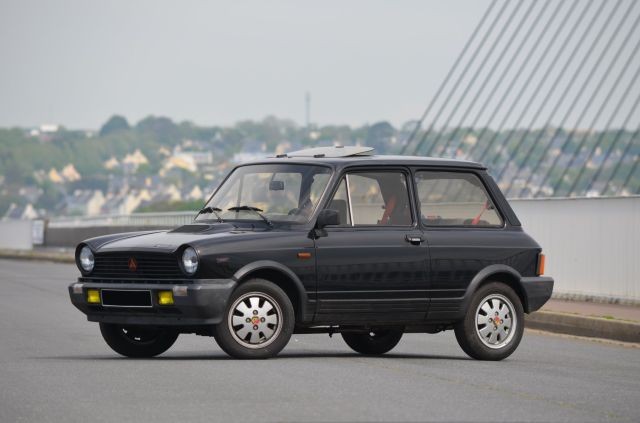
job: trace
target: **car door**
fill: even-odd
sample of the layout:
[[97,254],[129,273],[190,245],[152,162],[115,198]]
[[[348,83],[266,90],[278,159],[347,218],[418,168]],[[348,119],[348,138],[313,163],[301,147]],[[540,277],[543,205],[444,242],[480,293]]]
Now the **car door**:
[[504,230],[504,220],[479,176],[475,172],[462,170],[438,171],[425,169],[416,171],[415,182],[421,221],[429,248],[430,258],[430,270],[429,274],[431,303],[428,316],[429,320],[447,320],[456,316],[460,309],[465,292],[472,279],[481,270],[491,264],[506,263],[514,259],[514,249],[507,240],[514,234]]
[[325,234],[316,240],[317,284],[318,307],[316,317],[316,322],[346,323],[405,322],[421,321],[425,318],[428,304],[427,288],[428,253],[422,232],[417,225],[415,209],[412,205],[412,193],[408,181],[409,171],[399,169],[395,170],[353,170],[343,175],[325,208],[337,210],[340,217],[340,225],[325,227]]

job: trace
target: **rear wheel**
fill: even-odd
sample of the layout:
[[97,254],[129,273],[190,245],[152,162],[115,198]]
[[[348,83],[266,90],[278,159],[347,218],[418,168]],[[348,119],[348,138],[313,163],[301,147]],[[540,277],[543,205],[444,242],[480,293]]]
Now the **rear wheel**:
[[173,330],[162,328],[147,326],[139,326],[131,325],[127,326],[112,324],[100,323],[100,330],[103,337],[107,344],[116,352],[124,356],[135,358],[144,358],[153,357],[163,353],[173,345],[180,334]]
[[481,360],[501,360],[512,354],[520,343],[524,329],[524,313],[522,304],[517,294],[507,285],[496,282],[491,282],[478,289],[473,296],[463,320],[457,323],[455,327],[455,335],[460,346],[470,357]]
[[403,334],[402,329],[378,329],[363,333],[352,333],[346,332],[341,334],[347,345],[357,352],[366,355],[381,355],[393,349],[399,342]]
[[233,293],[226,310],[225,319],[215,327],[214,336],[220,347],[229,355],[236,358],[268,358],[277,355],[287,344],[293,332],[295,321],[295,315],[292,303],[284,291],[276,285],[268,281],[260,279],[253,279],[239,286]]

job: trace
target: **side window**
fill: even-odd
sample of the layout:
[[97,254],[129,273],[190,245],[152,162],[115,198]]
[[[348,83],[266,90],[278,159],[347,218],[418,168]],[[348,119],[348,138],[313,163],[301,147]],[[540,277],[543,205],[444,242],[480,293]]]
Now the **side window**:
[[355,172],[347,175],[340,183],[338,190],[328,207],[337,210],[340,214],[341,224],[357,226],[361,225],[402,226],[410,226],[412,222],[411,210],[407,186],[406,176],[400,172]]
[[420,203],[422,222],[428,226],[456,226],[489,227],[502,226],[503,222],[479,178],[474,173],[456,172],[443,172],[419,171],[416,175],[416,186]]

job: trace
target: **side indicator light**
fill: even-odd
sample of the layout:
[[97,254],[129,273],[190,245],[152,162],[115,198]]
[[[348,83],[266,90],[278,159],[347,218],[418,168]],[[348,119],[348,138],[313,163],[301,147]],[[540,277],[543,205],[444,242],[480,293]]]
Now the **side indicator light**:
[[311,253],[307,252],[300,252],[296,254],[299,259],[310,259],[311,257]]
[[539,276],[544,275],[545,269],[545,255],[541,253],[540,253],[538,257],[537,274]]
[[87,302],[91,304],[101,304],[100,293],[98,289],[90,289],[88,290],[87,291]]
[[73,285],[72,290],[73,294],[82,294],[83,290],[83,284],[79,283],[77,283]]
[[158,294],[158,304],[161,305],[173,305],[174,303],[173,292],[171,291],[159,291]]

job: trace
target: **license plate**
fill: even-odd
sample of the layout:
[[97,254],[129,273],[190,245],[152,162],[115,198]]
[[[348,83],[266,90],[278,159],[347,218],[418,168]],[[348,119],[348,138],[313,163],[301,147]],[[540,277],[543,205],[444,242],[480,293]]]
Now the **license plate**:
[[102,305],[106,307],[123,307],[144,308],[148,308],[152,307],[151,290],[122,290],[102,289],[101,291]]

